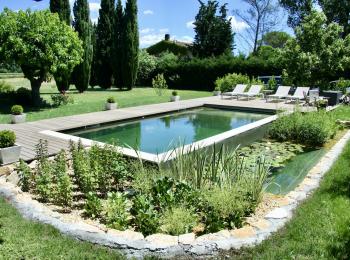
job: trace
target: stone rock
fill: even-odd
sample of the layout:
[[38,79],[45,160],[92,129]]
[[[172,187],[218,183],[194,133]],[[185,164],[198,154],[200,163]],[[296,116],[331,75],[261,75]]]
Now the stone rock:
[[153,234],[155,235],[151,235],[145,238],[146,241],[151,243],[153,247],[158,248],[163,248],[171,246],[178,245],[178,238],[179,237],[175,236],[160,234]]
[[33,161],[27,165],[32,169],[34,169],[36,166],[36,161],[35,160]]
[[242,228],[234,230],[231,231],[231,235],[232,235],[236,238],[242,239],[252,237],[256,235],[256,233],[253,227],[249,226],[247,226]]
[[178,238],[178,242],[181,244],[187,245],[192,244],[195,240],[195,234],[193,233],[187,233],[189,234],[184,234],[179,236]]
[[289,214],[285,209],[281,208],[277,208],[275,209],[265,216],[265,218],[270,219],[283,219],[288,217],[289,215]]
[[313,179],[307,178],[303,181],[304,186],[305,185],[310,186],[316,186],[320,183],[318,181]]
[[17,173],[16,172],[12,172],[7,178],[7,182],[13,183],[12,184],[17,186],[20,180],[20,179]]
[[4,167],[0,167],[0,176],[7,176],[11,174],[11,169],[9,167],[5,166]]
[[293,203],[293,200],[290,199],[286,197],[283,198],[279,200],[278,199],[278,204],[280,207],[283,206],[287,206]]
[[195,247],[191,248],[190,253],[197,255],[203,255],[207,254],[207,250],[205,246],[203,245],[196,245],[198,246],[193,246]]
[[112,229],[109,229],[107,233],[108,234],[118,236],[131,241],[140,240],[144,239],[144,237],[141,233],[129,230],[124,231],[120,231]]
[[304,192],[300,191],[293,191],[289,193],[288,196],[290,198],[295,200],[300,201],[304,200],[307,196],[308,195]]
[[264,219],[261,219],[255,222],[250,223],[248,223],[252,226],[256,228],[261,231],[262,230],[266,230],[270,228],[271,227],[271,223],[268,221]]

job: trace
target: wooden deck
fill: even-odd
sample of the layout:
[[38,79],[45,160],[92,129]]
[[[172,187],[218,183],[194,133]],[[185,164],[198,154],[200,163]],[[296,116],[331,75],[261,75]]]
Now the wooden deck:
[[17,144],[22,146],[21,158],[27,161],[35,159],[35,145],[42,139],[47,140],[49,144],[49,155],[57,154],[61,149],[67,149],[69,144],[67,141],[40,133],[45,130],[60,131],[104,123],[113,122],[137,118],[174,111],[208,105],[216,105],[236,108],[278,110],[290,110],[294,109],[294,105],[281,103],[267,103],[263,100],[240,101],[234,100],[223,100],[219,97],[209,97],[170,103],[165,103],[125,108],[112,111],[104,111],[79,115],[56,118],[14,125],[8,124],[0,124],[0,130],[7,129],[15,131],[17,138]]

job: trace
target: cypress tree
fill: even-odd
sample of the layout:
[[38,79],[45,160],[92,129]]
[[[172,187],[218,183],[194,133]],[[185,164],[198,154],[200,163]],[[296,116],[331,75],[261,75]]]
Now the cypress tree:
[[[59,16],[61,21],[63,21],[67,23],[67,25],[71,25],[71,12],[69,0],[50,0],[50,11],[53,13],[58,13]],[[66,70],[62,69],[58,69],[56,73],[53,75],[56,82],[57,87],[60,92],[64,92],[68,90],[69,89],[71,74],[66,71]]]
[[89,84],[91,67],[93,51],[92,41],[91,39],[92,25],[90,21],[90,15],[89,6],[87,0],[76,0],[73,9],[74,17],[74,21],[73,25],[81,40],[83,44],[84,54],[82,63],[75,67],[73,74],[73,80],[77,90],[81,93],[85,91],[88,88]]
[[124,17],[123,22],[123,41],[122,41],[124,48],[123,47],[122,71],[123,85],[130,90],[135,85],[137,73],[138,65],[139,40],[138,26],[137,17],[137,5],[136,0],[127,0],[126,4]]
[[90,78],[90,86],[94,87],[98,85],[97,72],[98,72],[97,61],[97,57],[96,53],[97,47],[97,42],[96,38],[97,26],[96,24],[93,24],[91,30],[92,28],[92,37],[91,37],[93,49],[93,55],[91,67]]
[[97,76],[97,80],[100,87],[105,88],[110,88],[112,85],[112,53],[113,33],[115,8],[115,4],[114,0],[101,0],[101,8],[99,12],[99,16],[96,35],[97,46],[96,47],[96,56]]
[[124,15],[123,8],[121,0],[118,0],[117,5],[115,12],[115,24],[114,28],[113,49],[113,60],[112,64],[113,68],[113,75],[115,82],[116,87],[120,88],[121,89],[123,85],[122,72],[122,64],[123,66],[122,58],[123,48],[122,50],[123,44],[122,45],[123,37],[122,39],[123,31],[123,17]]
[[69,0],[50,0],[50,11],[53,13],[58,13],[59,16],[61,21],[65,21],[69,26],[71,23],[71,12]]

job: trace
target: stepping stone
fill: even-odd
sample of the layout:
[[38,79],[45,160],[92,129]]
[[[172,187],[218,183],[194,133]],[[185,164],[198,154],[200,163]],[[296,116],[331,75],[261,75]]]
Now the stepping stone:
[[289,216],[289,212],[282,208],[277,208],[275,209],[265,216],[266,219],[283,219],[288,217]]

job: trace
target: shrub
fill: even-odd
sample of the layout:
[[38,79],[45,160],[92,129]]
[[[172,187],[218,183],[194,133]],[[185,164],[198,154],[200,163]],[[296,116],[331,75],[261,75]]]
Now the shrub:
[[45,202],[49,201],[54,196],[53,183],[52,165],[48,159],[48,144],[47,140],[40,140],[36,147],[36,158],[37,162],[36,166],[35,185],[36,191],[39,195],[40,199]]
[[32,95],[30,90],[26,88],[22,87],[20,88],[18,88],[16,92],[16,96],[15,98],[16,102],[22,105],[32,105]]
[[20,182],[20,186],[22,190],[22,191],[27,192],[30,190],[32,181],[33,181],[34,177],[30,168],[21,158],[19,164],[17,171],[19,174]]
[[134,217],[133,219],[133,223],[135,226],[137,231],[141,232],[145,235],[148,235],[156,233],[159,228],[159,215],[154,206],[150,197],[146,195],[139,195],[137,196],[136,196],[133,202],[133,206],[132,211]]
[[172,92],[172,96],[178,96],[178,92],[175,90],[173,91]]
[[280,141],[292,141],[310,146],[321,146],[327,142],[331,138],[335,135],[337,128],[335,121],[330,114],[322,111],[317,112],[312,112],[303,114],[299,112],[294,112],[293,114],[279,117],[271,126],[269,130],[269,136],[273,139]]
[[140,50],[139,55],[139,63],[137,77],[137,84],[140,85],[145,85],[149,86],[151,84],[151,80],[152,76],[153,75],[157,65],[156,57],[153,57],[155,56],[149,54],[146,50]]
[[191,232],[193,227],[197,226],[197,216],[194,212],[194,210],[188,209],[182,206],[178,207],[176,207],[168,210],[163,214],[160,220],[161,225],[160,229],[164,232],[171,235],[178,235],[187,233]]
[[132,218],[130,211],[132,207],[132,203],[121,193],[117,192],[118,193],[109,193],[107,200],[103,204],[103,208],[102,212],[103,218],[108,226],[114,228],[118,230],[126,230]]
[[114,97],[108,97],[107,99],[107,103],[115,103],[116,102]]
[[15,145],[16,137],[15,133],[13,131],[7,130],[2,130],[4,131],[0,131],[0,148],[4,148],[11,147]]
[[272,76],[269,80],[267,84],[268,85],[268,89],[271,90],[276,90],[277,88],[277,82],[274,76]]
[[152,85],[155,91],[158,96],[162,96],[164,92],[168,87],[168,86],[163,74],[158,74],[152,81]]
[[249,76],[240,74],[233,73],[231,74],[227,74],[226,76],[219,78],[215,81],[215,86],[219,88],[222,92],[226,92],[230,91],[238,84],[249,84],[250,82]]
[[102,209],[102,202],[96,194],[92,192],[89,192],[87,195],[84,207],[85,211],[85,214],[89,217],[95,218],[100,217]]
[[9,84],[4,81],[0,81],[0,94],[6,94],[14,92],[14,88]]
[[345,94],[347,89],[350,88],[350,80],[346,80],[342,78],[336,83],[336,84],[334,88],[334,90],[336,90],[340,91],[344,94]]
[[51,95],[51,97],[53,104],[54,107],[58,107],[62,105],[72,104],[74,103],[74,99],[73,97],[68,95],[69,94],[61,93],[59,94],[55,94]]
[[22,106],[20,105],[15,105],[11,107],[11,113],[14,115],[21,115],[23,112],[24,111]]

